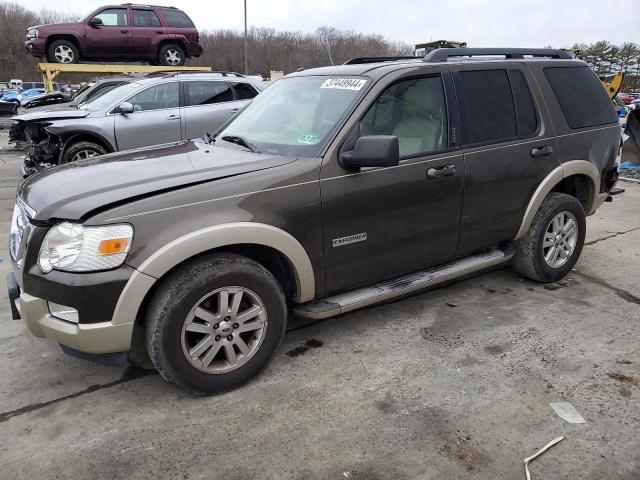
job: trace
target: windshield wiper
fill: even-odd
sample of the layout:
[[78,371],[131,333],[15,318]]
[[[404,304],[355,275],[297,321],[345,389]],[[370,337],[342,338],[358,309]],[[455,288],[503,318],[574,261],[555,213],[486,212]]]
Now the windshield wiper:
[[254,153],[260,153],[258,149],[251,143],[247,141],[244,137],[233,135],[229,135],[221,137],[222,140],[242,146],[248,149]]

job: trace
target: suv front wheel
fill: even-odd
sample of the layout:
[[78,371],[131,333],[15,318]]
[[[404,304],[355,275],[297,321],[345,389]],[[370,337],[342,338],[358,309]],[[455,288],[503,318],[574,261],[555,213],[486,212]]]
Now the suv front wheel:
[[79,52],[76,46],[71,41],[65,40],[56,40],[50,44],[47,50],[47,61],[51,63],[72,64],[79,62]]
[[149,356],[162,376],[183,390],[196,394],[212,394],[237,387],[254,377],[267,365],[281,343],[286,328],[287,308],[282,289],[272,274],[259,264],[248,258],[233,254],[214,254],[197,258],[184,264],[169,275],[155,292],[145,318],[146,339]]
[[551,282],[556,281],[565,276],[573,267],[578,259],[583,248],[586,231],[586,224],[585,213],[582,205],[575,197],[561,193],[552,192],[546,197],[535,216],[533,221],[526,235],[515,242],[516,252],[514,260],[514,268],[523,276],[536,281],[545,282]]

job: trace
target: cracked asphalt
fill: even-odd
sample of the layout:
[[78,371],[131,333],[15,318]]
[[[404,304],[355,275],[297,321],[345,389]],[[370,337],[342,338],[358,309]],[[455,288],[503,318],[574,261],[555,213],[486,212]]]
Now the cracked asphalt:
[[[566,439],[529,464],[533,479],[640,479],[640,207],[640,185],[627,183],[625,192],[588,219],[587,243],[575,271],[562,281],[545,285],[523,280],[509,267],[398,301],[310,325],[294,318],[276,359],[257,380],[236,391],[214,397],[193,397],[174,389],[145,364],[127,369],[91,364],[65,356],[54,342],[30,336],[20,321],[12,321],[4,285],[0,295],[0,478],[129,479],[441,479],[525,479],[523,460],[560,434]],[[6,134],[0,133],[0,237],[7,238],[20,156],[6,148]],[[548,403],[570,401],[588,422],[582,425],[568,424],[555,414]],[[9,271],[7,241],[0,241],[0,275]]]

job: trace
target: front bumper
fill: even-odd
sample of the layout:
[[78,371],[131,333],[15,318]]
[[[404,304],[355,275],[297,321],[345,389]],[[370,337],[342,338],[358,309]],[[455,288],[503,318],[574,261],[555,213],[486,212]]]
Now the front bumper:
[[47,303],[44,299],[38,298],[22,292],[19,298],[19,314],[29,330],[34,336],[50,338],[60,344],[82,352],[93,354],[101,354],[121,352],[126,352],[130,350],[131,341],[134,323],[113,324],[112,322],[105,322],[85,324],[77,324],[65,321],[52,316],[49,311]]
[[42,38],[35,38],[33,39],[29,39],[24,42],[24,46],[26,51],[30,54],[37,57],[44,57],[46,52],[45,53],[46,45],[46,39]]
[[203,51],[203,47],[200,43],[196,42],[190,42],[187,47],[187,56],[190,58],[195,57],[199,57],[202,55]]

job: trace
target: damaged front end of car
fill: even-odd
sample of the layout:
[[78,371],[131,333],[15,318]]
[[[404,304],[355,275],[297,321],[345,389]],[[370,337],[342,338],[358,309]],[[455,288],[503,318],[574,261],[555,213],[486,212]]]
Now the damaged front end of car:
[[24,163],[22,167],[22,173],[25,178],[28,176],[50,167],[59,163],[59,156],[64,143],[61,137],[47,130],[47,127],[51,124],[46,122],[25,122],[23,128],[25,145],[25,152]]

